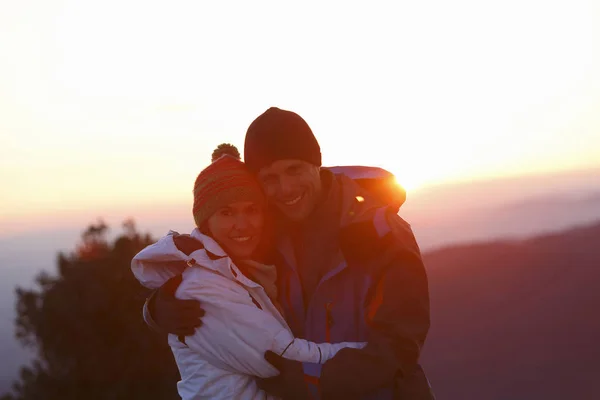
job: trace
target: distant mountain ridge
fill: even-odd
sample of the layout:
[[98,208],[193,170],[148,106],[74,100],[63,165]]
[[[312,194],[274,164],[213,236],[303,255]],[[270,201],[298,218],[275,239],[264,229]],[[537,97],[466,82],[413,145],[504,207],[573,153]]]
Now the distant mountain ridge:
[[444,246],[483,240],[493,240],[499,238],[523,238],[566,229],[600,219],[600,188],[596,191],[585,193],[566,193],[548,194],[496,204],[471,204],[461,205],[459,200],[453,199],[454,203],[450,208],[440,196],[436,204],[434,199],[428,199],[439,207],[431,206],[421,208],[414,204],[400,210],[400,215],[411,224],[421,248],[426,251]]
[[600,371],[600,223],[521,241],[504,241],[447,247],[425,255],[430,282],[432,309],[432,328],[422,359],[439,398],[456,399],[585,399],[600,398],[600,387],[596,384]]

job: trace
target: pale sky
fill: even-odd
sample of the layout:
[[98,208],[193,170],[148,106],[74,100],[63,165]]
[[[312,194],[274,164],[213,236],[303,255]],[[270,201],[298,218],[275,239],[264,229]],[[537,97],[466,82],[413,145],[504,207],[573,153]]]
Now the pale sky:
[[306,119],[320,141],[325,165],[356,164],[383,166],[393,172],[409,190],[436,183],[600,166],[600,2],[593,0],[553,0],[366,2],[199,1],[67,0],[0,1],[0,221],[35,220],[51,214],[177,202],[189,199],[196,174],[208,164],[213,147],[224,141],[236,144],[242,152],[244,132],[253,119],[271,105],[296,111]]

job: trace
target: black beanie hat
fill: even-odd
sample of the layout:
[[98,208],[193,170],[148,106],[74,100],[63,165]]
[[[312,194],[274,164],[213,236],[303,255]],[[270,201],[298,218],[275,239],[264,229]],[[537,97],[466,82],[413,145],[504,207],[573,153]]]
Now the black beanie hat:
[[321,166],[321,156],[320,147],[311,129],[304,119],[294,112],[271,107],[253,121],[247,130],[244,147],[244,161],[250,170],[257,172],[262,168],[276,161],[286,159],[293,159],[305,161],[316,166]]

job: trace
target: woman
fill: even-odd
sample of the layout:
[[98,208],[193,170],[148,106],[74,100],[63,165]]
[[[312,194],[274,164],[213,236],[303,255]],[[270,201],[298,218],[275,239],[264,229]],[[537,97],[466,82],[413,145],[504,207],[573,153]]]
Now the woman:
[[363,343],[318,344],[294,338],[277,305],[276,268],[252,260],[265,240],[265,200],[258,183],[240,160],[225,154],[200,173],[195,181],[193,213],[196,229],[190,234],[198,245],[191,251],[181,251],[185,236],[171,233],[140,252],[132,261],[132,272],[141,283],[150,288],[158,288],[175,275],[182,274],[182,281],[175,294],[177,298],[200,300],[206,312],[202,327],[191,336],[183,338],[170,335],[168,339],[181,374],[178,390],[182,399],[268,399],[272,398],[257,387],[254,377],[268,377],[277,375],[278,371],[263,358],[267,349],[290,359],[303,362],[324,363],[344,347],[362,348]]

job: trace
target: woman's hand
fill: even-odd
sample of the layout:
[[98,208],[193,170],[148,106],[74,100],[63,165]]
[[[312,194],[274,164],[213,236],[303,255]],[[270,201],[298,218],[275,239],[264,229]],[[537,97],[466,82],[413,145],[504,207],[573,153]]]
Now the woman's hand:
[[199,241],[193,238],[189,235],[183,234],[179,234],[172,237],[175,245],[177,249],[189,256],[193,251],[199,250],[203,248],[203,244]]

